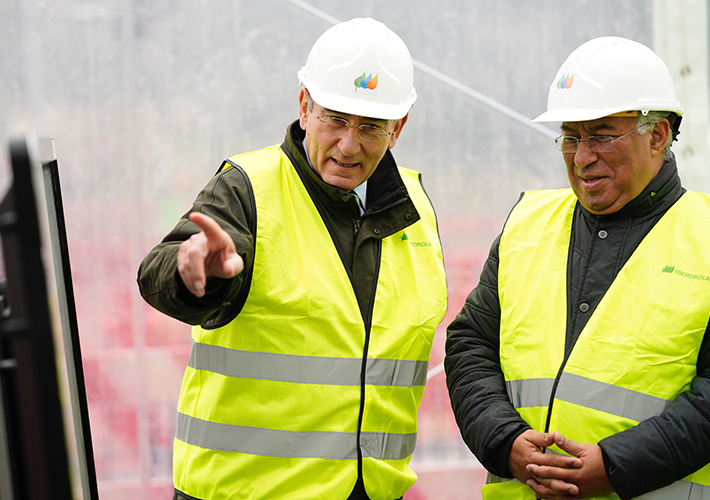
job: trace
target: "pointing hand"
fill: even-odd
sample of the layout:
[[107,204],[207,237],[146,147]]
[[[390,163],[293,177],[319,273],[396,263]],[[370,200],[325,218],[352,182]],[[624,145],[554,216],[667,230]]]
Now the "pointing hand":
[[198,297],[204,296],[207,277],[230,278],[239,274],[244,268],[243,260],[236,250],[233,240],[213,219],[206,215],[196,212],[189,214],[189,219],[199,227],[202,231],[193,235],[180,245],[177,258],[178,272],[188,290]]

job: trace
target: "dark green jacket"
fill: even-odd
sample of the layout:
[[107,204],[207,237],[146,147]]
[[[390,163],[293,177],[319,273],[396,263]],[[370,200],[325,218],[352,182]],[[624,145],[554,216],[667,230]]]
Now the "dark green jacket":
[[[146,301],[158,310],[185,323],[213,325],[225,323],[232,319],[246,300],[254,261],[254,235],[255,219],[253,195],[243,171],[227,161],[197,197],[190,212],[197,211],[212,216],[234,240],[237,251],[244,259],[246,270],[231,280],[209,279],[206,296],[200,299],[191,294],[183,284],[177,272],[177,255],[179,244],[200,229],[187,219],[189,212],[184,215],[172,231],[145,257],[138,271],[138,282],[141,294]],[[314,202],[330,233],[344,265],[349,274],[366,325],[370,324],[382,239],[393,234],[418,221],[420,217],[406,190],[391,152],[387,152],[368,182],[367,209],[362,218],[353,193],[325,184],[308,164],[303,147],[304,132],[296,121],[289,126],[282,148],[290,159]]]
[[[138,271],[138,282],[141,294],[146,301],[158,310],[174,318],[189,324],[201,324],[213,327],[228,323],[238,314],[245,302],[249,291],[254,260],[256,217],[253,193],[245,173],[238,165],[225,161],[218,172],[198,195],[190,212],[186,213],[171,232],[145,257]],[[351,280],[361,313],[369,335],[381,251],[382,239],[400,231],[418,221],[420,217],[399,174],[394,158],[389,149],[367,183],[367,208],[362,217],[353,193],[325,184],[308,164],[303,147],[304,132],[297,121],[289,126],[282,148],[291,161],[325,223]],[[198,299],[187,290],[177,272],[177,256],[179,245],[200,229],[186,218],[194,210],[211,216],[234,240],[237,251],[244,260],[245,270],[233,279],[208,279],[206,295]],[[349,499],[367,499],[360,477]]]

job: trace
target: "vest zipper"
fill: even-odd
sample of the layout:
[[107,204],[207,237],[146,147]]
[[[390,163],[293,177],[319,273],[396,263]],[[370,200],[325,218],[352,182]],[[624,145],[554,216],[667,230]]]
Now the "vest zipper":
[[376,261],[376,265],[373,282],[370,303],[368,309],[368,317],[364,317],[363,321],[365,328],[365,339],[363,349],[363,354],[360,377],[361,385],[361,395],[357,428],[357,445],[358,467],[358,477],[364,480],[363,475],[361,441],[362,426],[364,413],[366,378],[366,371],[370,338],[372,323],[372,316],[374,308],[375,296],[381,263],[382,249],[382,240],[377,241]]
[[[575,324],[575,319],[582,296],[579,292],[575,305],[574,304],[568,317],[567,329],[565,343],[565,354],[562,362],[554,381],[551,392],[546,419],[544,432],[548,434],[550,425],[553,404],[557,388],[567,362],[579,336],[573,337],[574,332],[569,330],[573,329]],[[582,281],[579,288],[580,292],[584,287],[584,280],[587,274],[596,239],[592,236],[591,244],[582,273]],[[597,219],[592,230],[592,234],[596,234],[599,220]],[[567,350],[567,338],[573,339],[574,343]],[[569,274],[567,275],[566,286],[567,293],[569,296]],[[570,248],[569,252],[573,251],[573,243],[570,239]],[[545,448],[542,449],[544,454]]]

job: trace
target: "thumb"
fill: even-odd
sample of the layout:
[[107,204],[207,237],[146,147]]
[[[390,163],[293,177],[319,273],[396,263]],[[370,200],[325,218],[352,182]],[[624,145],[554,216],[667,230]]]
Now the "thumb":
[[242,258],[238,253],[225,249],[223,252],[221,257],[223,270],[227,278],[233,277],[241,273],[244,268],[244,262]]
[[559,448],[569,454],[578,457],[582,452],[582,447],[580,443],[564,437],[558,431],[554,433],[554,442],[557,446]]

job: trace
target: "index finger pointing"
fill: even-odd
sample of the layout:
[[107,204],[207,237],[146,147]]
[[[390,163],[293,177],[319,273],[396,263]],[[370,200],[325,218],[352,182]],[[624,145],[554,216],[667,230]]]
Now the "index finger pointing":
[[220,238],[224,231],[215,220],[208,216],[198,212],[193,212],[189,214],[189,220],[196,224],[205,234],[208,240],[214,240]]

